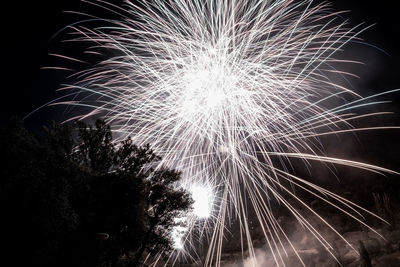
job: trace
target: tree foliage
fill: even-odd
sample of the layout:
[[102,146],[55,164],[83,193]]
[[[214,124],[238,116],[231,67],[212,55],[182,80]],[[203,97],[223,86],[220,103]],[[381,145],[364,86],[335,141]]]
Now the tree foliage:
[[7,128],[1,130],[1,151],[4,165],[1,171],[1,204],[5,215],[3,221],[5,232],[2,242],[6,243],[6,254],[17,267],[29,261],[29,266],[106,266],[139,265],[145,253],[156,251],[169,251],[171,247],[171,239],[168,233],[174,225],[174,218],[189,210],[192,202],[186,191],[176,189],[172,186],[180,179],[180,172],[166,168],[154,169],[155,164],[160,159],[148,146],[138,147],[129,139],[117,143],[113,142],[110,127],[100,120],[93,126],[79,122],[76,137],[68,126],[55,124],[45,129],[39,138],[25,130],[20,121],[13,120]]

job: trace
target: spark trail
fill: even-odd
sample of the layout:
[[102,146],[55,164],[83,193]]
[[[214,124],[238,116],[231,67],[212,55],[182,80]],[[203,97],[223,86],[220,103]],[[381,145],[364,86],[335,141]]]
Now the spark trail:
[[[325,155],[321,136],[357,132],[376,128],[354,128],[352,121],[381,113],[361,113],[364,107],[377,104],[376,96],[364,97],[342,85],[346,78],[354,75],[333,67],[338,63],[358,64],[350,60],[334,58],[336,54],[366,29],[361,26],[351,27],[340,16],[339,12],[332,12],[327,3],[315,4],[311,1],[271,0],[172,0],[168,1],[154,0],[139,3],[125,2],[122,7],[103,1],[87,2],[116,14],[120,19],[105,20],[93,17],[69,27],[77,34],[72,41],[91,43],[86,53],[112,55],[96,65],[75,75],[80,81],[68,87],[75,100],[57,103],[84,107],[90,111],[78,117],[82,119],[102,115],[122,139],[130,135],[136,145],[151,144],[156,153],[162,157],[160,165],[182,170],[183,182],[179,186],[190,188],[194,185],[206,184],[214,192],[211,216],[200,221],[192,215],[187,232],[177,253],[184,254],[196,245],[193,232],[199,227],[207,232],[209,247],[204,266],[220,266],[224,234],[231,219],[239,221],[242,241],[257,266],[248,220],[249,209],[255,214],[276,264],[284,267],[289,248],[302,261],[301,257],[273,213],[271,206],[271,198],[286,207],[298,222],[318,240],[335,259],[335,254],[331,245],[299,209],[306,210],[321,221],[329,229],[341,237],[340,233],[296,194],[293,189],[303,191],[332,206],[368,227],[363,218],[364,214],[375,215],[346,199],[293,174],[291,161],[299,158],[306,169],[317,161],[328,168],[336,165],[348,166],[380,173],[395,173],[390,170],[372,165]],[[92,21],[97,23],[95,27],[89,27]],[[171,256],[170,263],[177,259]]]

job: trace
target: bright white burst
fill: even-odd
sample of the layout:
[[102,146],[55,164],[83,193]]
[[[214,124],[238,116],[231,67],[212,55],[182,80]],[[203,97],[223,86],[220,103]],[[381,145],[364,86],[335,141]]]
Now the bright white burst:
[[297,255],[302,264],[301,258],[270,208],[270,199],[274,199],[289,210],[297,221],[319,241],[335,259],[333,248],[297,207],[318,217],[328,230],[340,235],[328,221],[321,217],[296,195],[294,189],[307,192],[365,225],[362,215],[371,213],[351,202],[293,174],[291,160],[299,158],[307,169],[311,162],[319,162],[327,166],[342,165],[381,173],[391,171],[383,168],[359,162],[325,156],[320,136],[374,129],[353,128],[351,124],[356,119],[375,115],[354,113],[360,107],[375,104],[370,97],[364,98],[344,86],[345,77],[353,75],[334,68],[337,63],[348,63],[352,61],[335,59],[335,54],[360,33],[359,27],[351,28],[335,13],[330,12],[327,4],[314,4],[309,0],[298,1],[284,0],[153,0],[136,4],[128,2],[121,8],[103,1],[93,1],[93,5],[100,5],[119,14],[120,20],[99,20],[104,25],[97,27],[84,26],[86,21],[70,26],[80,35],[73,40],[93,43],[86,52],[94,54],[101,52],[110,57],[89,69],[76,75],[81,80],[71,87],[77,90],[77,101],[62,102],[90,108],[89,112],[79,117],[84,118],[100,114],[109,122],[122,139],[129,135],[137,145],[149,144],[162,158],[161,165],[182,170],[182,186],[188,188],[204,184],[211,186],[215,201],[206,204],[210,191],[192,190],[195,201],[195,214],[205,222],[189,218],[188,232],[177,239],[186,241],[177,246],[184,255],[184,249],[194,246],[196,240],[191,238],[198,227],[207,232],[209,246],[204,266],[220,266],[223,237],[231,219],[239,221],[242,241],[247,244],[249,255],[255,259],[251,232],[247,219],[250,209],[256,217],[277,265],[285,265],[288,249]]
[[[190,225],[200,220],[200,221],[209,218],[212,214],[212,212],[214,197],[212,190],[209,186],[196,184],[192,184],[187,190],[190,194],[193,201],[192,211],[184,217],[174,219],[176,223],[188,224]],[[173,245],[175,249],[181,250],[185,248],[184,240],[190,230],[187,226],[178,225],[173,228],[172,237]]]
[[212,212],[213,198],[212,190],[208,187],[201,185],[193,185],[190,189],[191,195],[194,202],[193,205],[193,211],[194,215],[198,218],[203,219],[210,217]]

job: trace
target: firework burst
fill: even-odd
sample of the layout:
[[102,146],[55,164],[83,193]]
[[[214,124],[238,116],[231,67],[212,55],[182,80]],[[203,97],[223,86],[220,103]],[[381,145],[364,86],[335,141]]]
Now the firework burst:
[[[207,232],[209,246],[204,265],[220,266],[224,232],[231,218],[239,221],[241,241],[251,257],[255,259],[251,231],[247,220],[250,209],[257,219],[276,264],[284,266],[288,248],[302,261],[301,257],[274,215],[271,206],[272,198],[288,209],[297,221],[319,241],[335,259],[335,254],[331,245],[296,206],[306,210],[351,246],[334,227],[294,193],[294,189],[303,191],[336,208],[366,226],[362,214],[373,214],[348,200],[293,174],[291,162],[296,159],[301,161],[307,169],[313,161],[327,166],[342,165],[380,173],[393,171],[365,163],[330,157],[324,153],[320,136],[374,129],[370,128],[354,128],[351,123],[355,120],[377,114],[355,114],[357,110],[368,105],[374,105],[373,96],[364,98],[341,83],[352,74],[336,69],[335,63],[357,63],[334,57],[348,43],[357,39],[357,35],[364,30],[360,25],[352,28],[335,13],[330,11],[328,4],[314,4],[309,0],[298,1],[282,0],[200,0],[155,0],[138,3],[126,2],[122,8],[103,1],[89,2],[116,13],[121,19],[101,20],[93,17],[69,27],[79,35],[72,40],[92,44],[86,52],[91,54],[102,53],[111,56],[91,68],[76,74],[80,81],[69,87],[75,100],[60,103],[89,108],[89,112],[79,116],[80,119],[102,115],[121,139],[130,136],[137,145],[151,144],[156,153],[163,157],[160,165],[182,170],[183,182],[177,186],[188,188],[205,184],[215,199],[207,207],[213,209],[189,218],[188,226],[179,237],[182,241],[177,253],[184,254],[195,246],[195,237]],[[105,23],[101,26],[89,27],[84,24],[93,21]],[[171,257],[173,263],[177,257]]]

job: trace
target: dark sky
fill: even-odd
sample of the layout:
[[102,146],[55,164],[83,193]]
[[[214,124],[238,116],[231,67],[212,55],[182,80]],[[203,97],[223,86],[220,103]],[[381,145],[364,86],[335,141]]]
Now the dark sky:
[[[82,10],[89,11],[86,4],[82,3],[78,0],[27,0],[13,1],[9,0],[2,4],[1,28],[2,34],[1,42],[2,50],[2,70],[0,74],[2,94],[2,100],[0,120],[2,124],[14,115],[22,117],[41,105],[59,96],[55,91],[64,80],[67,73],[60,71],[42,70],[40,68],[55,65],[54,59],[47,54],[57,52],[68,55],[68,51],[60,49],[60,39],[51,39],[54,34],[70,23],[76,21],[75,17],[61,12],[67,10]],[[358,51],[348,51],[355,53],[355,57],[363,58],[367,65],[358,71],[362,78],[358,83],[369,93],[378,90],[388,90],[400,87],[400,74],[398,64],[400,57],[399,47],[400,31],[399,12],[395,5],[395,1],[384,0],[376,1],[350,0],[331,1],[335,9],[352,11],[344,16],[354,24],[365,22],[369,24],[378,24],[361,36],[370,44],[378,46],[390,55],[386,55],[376,48]],[[41,124],[50,118],[54,119],[60,116],[54,108],[46,108],[32,116],[25,122],[29,125]],[[399,95],[393,97],[399,99]]]

